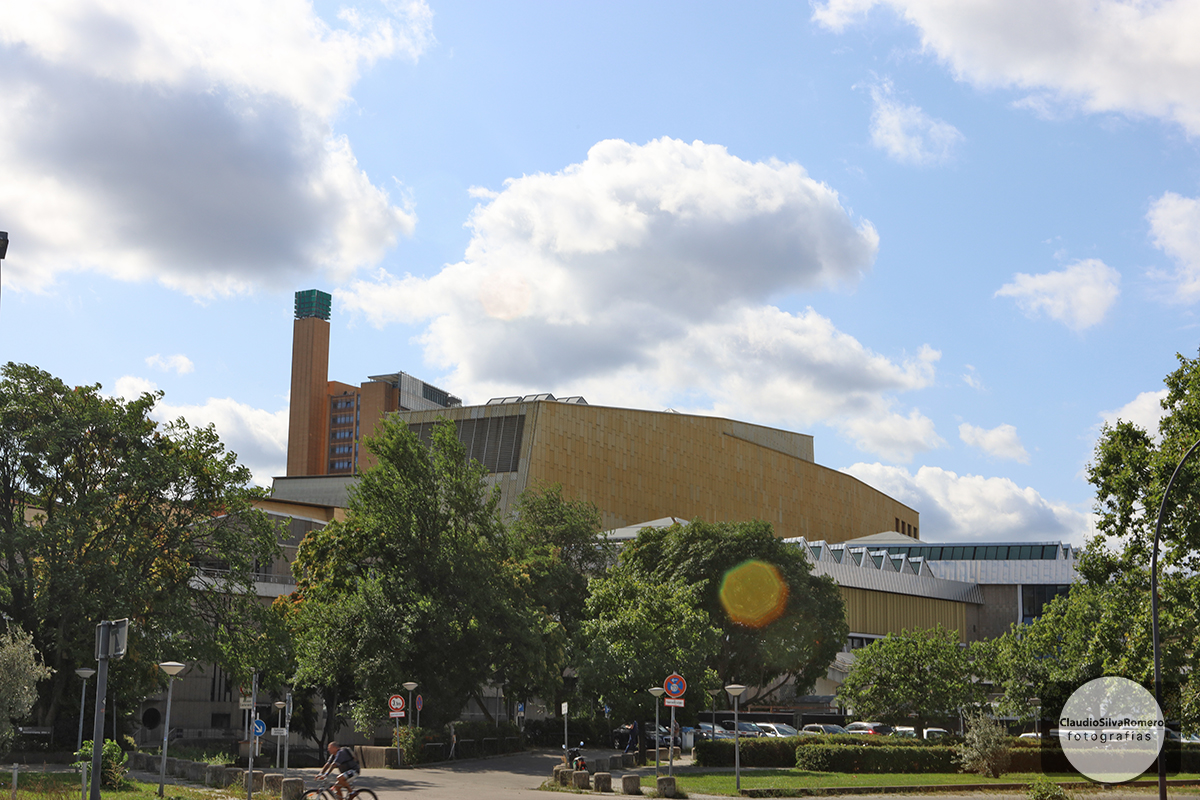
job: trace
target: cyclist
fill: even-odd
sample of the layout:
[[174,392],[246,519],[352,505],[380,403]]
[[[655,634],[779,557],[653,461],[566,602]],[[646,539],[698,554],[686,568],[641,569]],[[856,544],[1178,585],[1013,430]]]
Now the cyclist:
[[343,799],[343,789],[347,790],[351,789],[349,780],[358,775],[361,768],[352,751],[349,747],[341,747],[335,742],[331,741],[327,748],[329,755],[327,762],[318,774],[318,779],[330,773],[336,767],[340,773],[331,786],[339,800]]

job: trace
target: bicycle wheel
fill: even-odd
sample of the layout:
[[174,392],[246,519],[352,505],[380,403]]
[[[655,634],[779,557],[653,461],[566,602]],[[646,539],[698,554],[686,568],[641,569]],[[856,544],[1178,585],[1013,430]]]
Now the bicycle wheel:
[[371,789],[357,789],[352,794],[350,800],[378,800],[376,795]]
[[306,791],[301,797],[301,800],[328,800],[329,796],[324,788],[315,788]]

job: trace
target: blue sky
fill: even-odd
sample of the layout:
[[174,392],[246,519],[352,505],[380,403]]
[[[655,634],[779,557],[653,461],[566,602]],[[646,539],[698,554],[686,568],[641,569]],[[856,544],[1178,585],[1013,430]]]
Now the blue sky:
[[330,378],[352,382],[403,369],[475,402],[516,393],[583,394],[592,403],[715,414],[814,433],[818,462],[853,474],[917,508],[924,539],[1083,540],[1090,528],[1091,492],[1084,475],[1101,423],[1122,416],[1154,429],[1164,374],[1197,351],[1196,302],[1200,300],[1199,13],[1193,5],[1041,0],[837,0],[732,6],[714,3],[318,3],[272,0],[205,3],[61,0],[12,9],[0,38],[0,79],[9,106],[0,140],[0,226],[11,238],[0,300],[0,359],[36,364],[71,383],[99,383],[116,395],[163,389],[158,415],[212,423],[263,483],[284,470],[292,292],[315,287],[334,293]]

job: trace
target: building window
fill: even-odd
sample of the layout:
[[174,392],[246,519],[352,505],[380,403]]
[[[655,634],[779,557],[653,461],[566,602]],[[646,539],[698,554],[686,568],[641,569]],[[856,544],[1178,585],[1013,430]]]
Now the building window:
[[1035,584],[1035,585],[1021,585],[1022,611],[1022,622],[1026,624],[1032,623],[1036,619],[1042,615],[1045,606],[1058,596],[1068,594],[1070,585],[1063,585]]
[[341,425],[352,424],[354,421],[354,414],[339,414],[334,416],[332,421],[334,425]]
[[332,438],[336,440],[341,439],[349,439],[353,438],[353,430],[347,429],[340,430],[336,430],[332,432]]
[[348,443],[343,445],[337,445],[332,448],[333,455],[346,455],[351,453],[353,448]]
[[351,460],[345,459],[347,460],[334,460],[331,464],[331,471],[337,471],[350,470],[352,465]]
[[[497,473],[518,471],[525,418],[524,414],[455,421],[458,438],[465,448],[469,459],[479,462],[490,472]],[[430,442],[434,423],[418,423],[410,427],[425,444]]]
[[354,400],[351,396],[346,398],[338,398],[334,399],[332,406],[335,409],[349,409],[354,407]]

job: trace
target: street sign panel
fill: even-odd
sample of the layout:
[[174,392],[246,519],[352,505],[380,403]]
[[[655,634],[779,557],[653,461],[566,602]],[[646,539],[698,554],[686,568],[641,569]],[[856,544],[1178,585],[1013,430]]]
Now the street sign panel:
[[394,712],[403,711],[405,707],[405,698],[401,695],[391,695],[388,702],[390,710]]
[[389,718],[403,718],[406,716],[406,712],[402,710],[398,711],[393,710],[389,712]]
[[271,730],[271,735],[275,737],[281,737],[286,736],[288,732],[286,727],[273,727]]
[[568,702],[564,701],[561,705],[561,713],[565,716],[568,712]]
[[252,697],[248,696],[241,696],[239,699],[239,710],[248,710],[253,708],[253,701]]
[[254,720],[253,731],[254,736],[259,737],[263,735],[266,731],[266,722],[260,719]]
[[664,699],[663,703],[666,706],[680,707],[680,708],[684,707],[685,701],[681,698],[671,698],[669,697]]
[[677,698],[681,696],[685,693],[687,685],[683,677],[677,673],[673,673],[664,680],[663,687],[667,695],[672,698]]
[[421,711],[423,708],[423,699],[422,695],[418,694],[415,700],[415,707],[417,711]]

